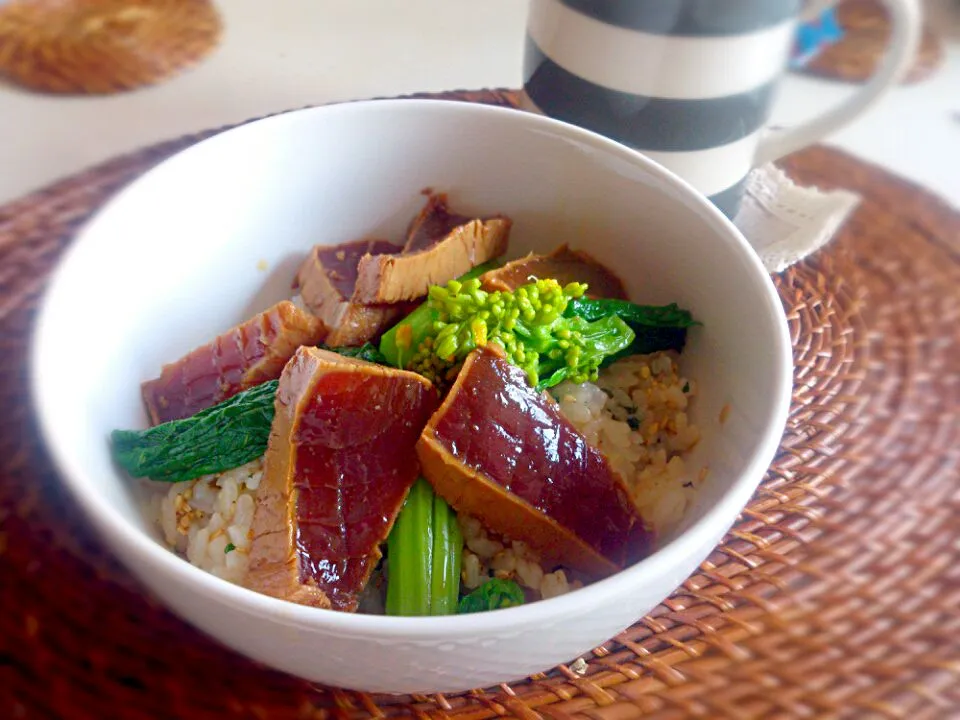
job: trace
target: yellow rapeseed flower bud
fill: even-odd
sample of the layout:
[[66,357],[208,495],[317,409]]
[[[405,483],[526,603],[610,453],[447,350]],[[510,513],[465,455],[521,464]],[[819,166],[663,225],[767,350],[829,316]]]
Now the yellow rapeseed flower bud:
[[472,335],[474,344],[478,347],[482,347],[487,344],[487,324],[479,318],[476,318],[471,324]]

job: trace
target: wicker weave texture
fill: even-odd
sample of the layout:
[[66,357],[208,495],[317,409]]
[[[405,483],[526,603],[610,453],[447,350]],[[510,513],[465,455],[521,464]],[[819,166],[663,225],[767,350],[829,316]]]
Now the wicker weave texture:
[[49,93],[72,94],[108,94],[131,90],[159,82],[199,62],[217,46],[222,30],[222,21],[214,5],[206,0],[28,0],[12,0],[0,8],[0,75],[26,88]]
[[[918,189],[838,152],[814,148],[787,159],[786,169],[802,183],[852,188],[865,198],[855,215],[828,249],[775,278],[789,318],[796,363],[794,401],[781,449],[759,492],[729,535],[696,574],[645,619],[592,653],[584,677],[563,666],[522,683],[451,697],[381,697],[318,687],[260,667],[207,640],[154,603],[101,547],[59,485],[38,439],[26,394],[26,360],[32,320],[48,274],[79,224],[120,187],[163,158],[201,138],[197,135],[159,145],[97,167],[0,209],[0,396],[0,605],[0,718],[308,718],[410,715],[464,718],[586,717],[601,720],[637,718],[960,717],[960,215]],[[515,95],[501,90],[445,94],[446,98],[511,105]]]

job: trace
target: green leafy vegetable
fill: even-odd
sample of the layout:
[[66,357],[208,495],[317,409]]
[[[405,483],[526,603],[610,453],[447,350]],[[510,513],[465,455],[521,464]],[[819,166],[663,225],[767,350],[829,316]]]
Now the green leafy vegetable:
[[530,384],[542,389],[566,380],[581,382],[596,379],[598,368],[604,358],[629,346],[635,335],[627,324],[614,315],[591,323],[579,316],[565,317],[564,312],[571,299],[581,297],[587,286],[576,282],[563,287],[554,279],[539,280],[510,292],[487,292],[481,289],[479,278],[430,287],[426,306],[434,312],[432,323],[425,323],[416,336],[416,349],[403,367],[442,383],[452,378],[466,357],[477,348],[493,342],[503,349],[508,360],[526,371]]
[[606,365],[626,356],[669,350],[683,351],[686,341],[688,328],[699,325],[690,312],[679,307],[676,303],[663,306],[638,305],[625,300],[577,298],[568,304],[565,314],[569,317],[578,317],[593,321],[612,316],[618,317],[627,323],[635,333],[634,341],[627,347],[605,359],[602,365]]
[[387,615],[407,616],[445,615],[455,612],[459,586],[460,558],[463,542],[455,514],[442,498],[436,496],[426,479],[419,478],[411,489],[388,539],[388,551],[389,565],[386,604]]
[[[420,345],[431,332],[437,317],[437,311],[426,301],[381,336],[379,349],[388,364],[401,368],[406,368]],[[473,268],[458,278],[460,282],[478,277],[499,266],[498,262],[492,261]]]
[[357,347],[331,347],[323,345],[321,348],[341,355],[377,364],[387,364],[386,359],[377,347],[368,341],[364,345]]
[[236,546],[232,543],[228,543],[225,547],[224,550],[224,554],[227,554],[235,550]]
[[185,419],[168,422],[142,431],[116,430],[111,433],[112,451],[115,460],[131,477],[147,477],[158,481],[179,482],[237,467],[255,459],[265,452],[274,415],[274,400],[279,381],[273,380],[244,391],[221,403]]
[[593,299],[581,297],[573,300],[568,304],[565,315],[578,316],[590,321],[598,320],[611,315],[615,315],[632,325],[642,325],[652,327],[690,327],[698,324],[689,311],[682,309],[675,303],[663,306],[638,305],[625,300],[609,299]]
[[[597,370],[606,359],[626,350],[631,344],[633,332],[626,323],[616,316],[610,316],[588,324],[580,318],[571,318],[570,323],[580,325],[575,321],[580,320],[582,324],[580,331],[584,348],[579,357],[579,366],[559,363],[559,359],[549,360],[541,363],[540,373],[547,376],[539,382],[538,388],[542,389],[552,387],[566,380],[580,383],[587,379],[594,381],[597,377]],[[589,374],[585,379],[577,367],[590,367]]]
[[635,339],[630,345],[617,353],[609,356],[601,363],[604,367],[627,356],[647,354],[661,351],[674,350],[681,353],[685,347],[687,336],[687,328],[661,328],[639,327],[635,331]]
[[458,613],[462,614],[479,612],[522,605],[524,601],[523,591],[517,583],[511,580],[504,580],[497,578],[492,578],[460,600]]

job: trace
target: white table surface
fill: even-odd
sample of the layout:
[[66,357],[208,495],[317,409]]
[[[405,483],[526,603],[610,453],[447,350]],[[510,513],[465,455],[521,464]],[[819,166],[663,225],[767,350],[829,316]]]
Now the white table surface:
[[[201,66],[159,86],[112,97],[56,97],[31,94],[0,84],[0,204],[102,160],[167,138],[309,104],[412,92],[519,85],[526,9],[524,0],[282,0],[219,0],[227,27],[221,47]],[[960,208],[960,13],[954,0],[928,0],[930,18],[949,39],[946,65],[930,80],[894,91],[870,114],[830,139],[830,143],[921,183]],[[793,76],[786,78],[772,122],[789,125],[851,92],[847,86]]]

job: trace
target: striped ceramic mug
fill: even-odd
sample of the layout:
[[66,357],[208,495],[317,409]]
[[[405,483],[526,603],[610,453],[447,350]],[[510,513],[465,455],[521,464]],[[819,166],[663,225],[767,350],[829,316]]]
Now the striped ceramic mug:
[[[916,50],[919,33],[918,0],[884,0],[894,25],[886,58],[872,79],[839,106],[796,127],[772,132],[764,128],[778,81],[787,64],[801,7],[801,0],[532,0],[527,28],[523,102],[526,108],[593,130],[639,150],[682,177],[731,217],[735,215],[749,169],[811,144],[863,113],[903,75]],[[805,2],[802,14],[813,18],[832,2]]]

